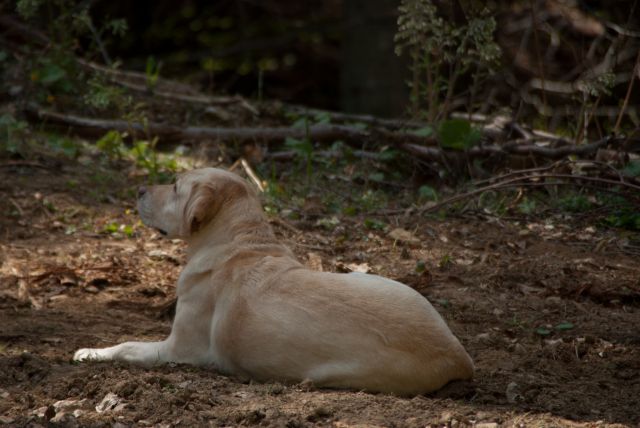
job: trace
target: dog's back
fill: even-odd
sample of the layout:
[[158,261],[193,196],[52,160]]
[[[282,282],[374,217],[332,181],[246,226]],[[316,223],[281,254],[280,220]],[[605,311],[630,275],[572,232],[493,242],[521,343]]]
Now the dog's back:
[[276,282],[267,281],[248,291],[251,295],[238,295],[239,305],[243,305],[244,318],[234,329],[235,342],[229,352],[233,353],[234,370],[262,380],[283,380],[298,381],[308,378],[318,386],[343,387],[408,395],[436,390],[452,380],[470,378],[473,373],[472,361],[462,346],[430,303],[415,291],[403,284],[376,275],[323,273],[295,267],[277,276]]

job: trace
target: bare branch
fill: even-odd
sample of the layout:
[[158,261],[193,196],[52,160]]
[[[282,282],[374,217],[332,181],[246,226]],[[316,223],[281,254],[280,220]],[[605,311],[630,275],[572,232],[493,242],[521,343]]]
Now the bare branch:
[[544,173],[538,174],[526,175],[502,181],[450,197],[434,205],[424,206],[419,209],[420,213],[432,212],[445,206],[462,200],[471,198],[488,191],[525,186],[548,186],[568,183],[565,181],[558,181],[546,182],[541,180],[550,178],[554,179],[567,180],[579,185],[581,181],[591,182],[609,185],[617,185],[629,188],[635,191],[640,191],[640,186],[628,182],[587,176],[567,174]]

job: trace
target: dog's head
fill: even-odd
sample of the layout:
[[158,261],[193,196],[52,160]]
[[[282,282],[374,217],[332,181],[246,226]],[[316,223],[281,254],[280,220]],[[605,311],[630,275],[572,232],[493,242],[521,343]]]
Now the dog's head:
[[180,238],[185,239],[192,236],[217,217],[224,210],[231,207],[234,203],[250,196],[252,192],[245,181],[240,177],[230,172],[214,168],[203,168],[180,175],[172,185],[159,185],[139,188],[138,195],[138,210],[143,223],[158,230],[169,238]]

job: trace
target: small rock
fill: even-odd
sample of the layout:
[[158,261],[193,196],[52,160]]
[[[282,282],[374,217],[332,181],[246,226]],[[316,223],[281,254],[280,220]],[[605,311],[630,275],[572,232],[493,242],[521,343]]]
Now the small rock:
[[84,291],[89,293],[91,294],[95,294],[99,293],[100,290],[95,286],[93,285],[89,285],[84,288]]
[[178,261],[174,256],[167,252],[162,250],[156,249],[148,252],[148,257],[154,260],[167,260],[172,262],[177,263]]
[[479,341],[485,343],[491,342],[491,337],[490,333],[481,333],[475,336],[475,338]]
[[77,426],[77,422],[75,417],[71,414],[69,414],[65,412],[60,412],[54,416],[50,421],[52,423],[56,423],[63,424],[65,427],[70,426],[68,427]]
[[41,418],[44,417],[45,413],[47,410],[47,406],[44,406],[33,410],[31,413],[33,415]]
[[453,413],[449,411],[446,411],[441,414],[439,419],[439,423],[443,424],[447,424],[453,417]]
[[556,348],[560,345],[564,343],[562,339],[547,339],[549,340],[544,340],[544,343],[551,348],[555,349]]
[[475,424],[475,428],[496,428],[499,426],[498,423],[494,422],[484,422],[480,423]]
[[53,404],[54,409],[58,412],[66,410],[68,411],[86,407],[88,403],[88,401],[86,398],[81,400],[67,399],[58,401]]
[[513,352],[514,352],[519,355],[525,355],[527,352],[526,348],[521,344],[520,343],[516,343],[513,347]]
[[366,263],[349,263],[344,266],[346,267],[348,271],[352,272],[361,273],[369,273],[371,270],[370,266]]
[[122,399],[113,393],[108,393],[102,400],[95,408],[98,413],[101,413],[114,410],[121,410],[123,407],[118,408],[121,403]]
[[550,296],[545,299],[545,302],[551,304],[555,305],[559,305],[562,303],[562,299],[560,297],[556,296]]

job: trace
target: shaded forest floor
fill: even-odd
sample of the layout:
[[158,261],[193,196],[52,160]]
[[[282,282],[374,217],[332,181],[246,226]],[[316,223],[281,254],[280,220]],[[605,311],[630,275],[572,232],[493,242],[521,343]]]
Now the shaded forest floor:
[[[326,222],[321,203],[308,196],[295,219],[271,215],[275,231],[307,264],[324,270],[365,269],[409,284],[431,300],[473,357],[477,370],[473,388],[449,388],[433,396],[420,396],[411,399],[349,391],[318,390],[301,385],[257,384],[220,375],[210,368],[166,366],[149,369],[110,363],[72,364],[71,359],[76,348],[109,346],[129,339],[156,340],[166,337],[171,327],[164,306],[173,296],[176,279],[184,260],[184,244],[166,240],[139,224],[134,207],[135,188],[142,180],[113,169],[51,158],[34,165],[0,164],[0,424],[11,426],[288,426],[398,426],[634,426],[640,422],[640,266],[637,256],[621,251],[630,242],[639,242],[637,234],[595,227],[568,217],[503,219],[481,215],[436,219],[410,214],[369,213],[388,227],[363,227],[364,215],[344,215]],[[314,178],[314,188],[342,192],[365,193],[365,185],[339,182],[329,174]],[[410,232],[401,239],[389,231],[399,228]]]

